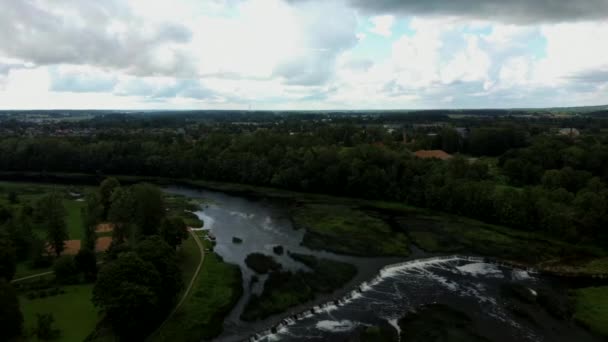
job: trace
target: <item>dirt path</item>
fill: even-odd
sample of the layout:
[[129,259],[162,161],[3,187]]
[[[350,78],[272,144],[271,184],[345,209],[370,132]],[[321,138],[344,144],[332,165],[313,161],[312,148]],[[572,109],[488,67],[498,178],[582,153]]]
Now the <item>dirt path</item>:
[[15,279],[14,278],[11,282],[13,283],[21,281],[30,279],[47,275],[52,274],[53,274],[53,271],[50,271],[46,272],[35,274],[28,276]]
[[193,287],[194,283],[197,279],[205,257],[204,247],[200,239],[197,234],[193,231],[189,229],[189,233],[194,239],[199,249],[201,257],[200,260],[187,288],[186,288],[182,297],[173,310],[162,323],[146,340],[151,341],[162,329],[164,325],[168,322],[181,306],[185,301],[188,297]]
[[194,239],[198,246],[201,256],[199,263],[188,286],[184,292],[182,297],[174,309],[164,322],[168,321],[171,317],[179,308],[187,298],[200,272],[205,256],[204,247],[195,231],[189,230],[190,234]]

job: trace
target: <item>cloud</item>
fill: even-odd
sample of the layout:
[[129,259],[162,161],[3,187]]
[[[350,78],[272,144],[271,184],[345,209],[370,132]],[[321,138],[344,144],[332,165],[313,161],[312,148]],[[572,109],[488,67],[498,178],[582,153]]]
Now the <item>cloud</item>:
[[61,92],[73,92],[77,93],[96,92],[111,92],[118,81],[116,77],[112,75],[98,71],[97,72],[85,67],[67,68],[68,70],[64,67],[50,69],[50,91]]
[[351,5],[371,15],[386,14],[413,16],[453,16],[522,24],[535,24],[541,22],[559,22],[603,19],[608,16],[608,1],[602,0],[581,0],[577,1],[567,0],[440,0],[377,0],[373,1],[365,0],[350,0]]
[[588,83],[608,83],[608,64],[605,69],[595,70],[588,70],[579,72],[574,74],[566,77],[574,81],[578,81]]
[[136,96],[145,98],[149,100],[159,100],[175,98],[183,98],[199,100],[210,100],[219,98],[218,93],[203,85],[199,79],[185,79],[175,80],[171,78],[161,77],[159,78],[150,78],[146,79],[134,78],[122,81],[116,86],[115,93],[121,96]]
[[148,21],[136,16],[125,3],[117,0],[93,1],[61,0],[50,2],[25,0],[4,2],[0,14],[0,41],[9,43],[0,43],[0,53],[39,65],[68,64],[83,65],[87,64],[119,69],[131,74],[146,75],[192,73],[193,66],[187,55],[179,46],[190,41],[191,33],[186,27],[177,23]]
[[370,22],[374,25],[370,30],[370,32],[383,36],[387,37],[392,35],[392,27],[395,21],[395,17],[391,15],[384,15],[380,16],[371,17]]
[[314,4],[303,4],[292,9],[298,13],[295,17],[303,31],[299,37],[301,48],[294,54],[279,62],[273,71],[273,75],[282,78],[287,85],[318,85],[323,84],[333,76],[337,58],[343,52],[355,46],[358,41],[356,31],[357,25],[355,13],[349,9],[330,3]]

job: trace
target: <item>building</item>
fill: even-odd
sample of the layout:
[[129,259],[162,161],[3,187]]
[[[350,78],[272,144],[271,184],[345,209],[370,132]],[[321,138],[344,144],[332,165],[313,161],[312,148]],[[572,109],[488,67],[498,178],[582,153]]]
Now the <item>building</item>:
[[580,132],[575,128],[560,128],[558,132],[559,135],[562,135],[570,137],[576,137],[580,135]]

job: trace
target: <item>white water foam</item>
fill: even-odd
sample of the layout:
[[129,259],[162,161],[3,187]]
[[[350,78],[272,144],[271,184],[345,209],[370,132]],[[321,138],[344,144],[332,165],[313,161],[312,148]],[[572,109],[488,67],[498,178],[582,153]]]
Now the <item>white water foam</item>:
[[255,214],[253,213],[250,214],[242,212],[235,211],[231,211],[228,213],[232,216],[236,216],[239,217],[243,219],[251,219],[255,217]]
[[353,330],[357,325],[357,324],[351,321],[347,320],[337,321],[323,320],[316,323],[316,328],[323,331],[332,332],[344,332]]
[[533,278],[528,271],[524,270],[517,269],[513,269],[511,275],[514,280],[525,280]]
[[204,211],[197,211],[193,213],[199,218],[199,219],[203,221],[203,227],[199,228],[191,228],[191,230],[195,231],[210,230],[213,228],[215,221],[211,216],[206,215]]
[[[461,256],[445,256],[425,259],[412,260],[383,267],[375,278],[360,284],[357,289],[352,291],[341,299],[325,303],[299,314],[293,315],[283,320],[272,328],[254,335],[248,340],[253,341],[276,339],[277,333],[285,331],[284,329],[302,319],[321,313],[328,313],[335,310],[340,306],[345,305],[362,296],[368,291],[373,291],[375,286],[379,284],[385,279],[408,274],[414,276],[422,276],[436,281],[452,291],[461,290],[465,293],[475,296],[481,301],[495,303],[495,300],[481,295],[483,288],[460,288],[457,283],[449,281],[445,278],[434,273],[427,268],[436,267],[447,271],[453,267],[443,267],[456,262],[471,262],[462,266],[456,266],[461,273],[475,275],[495,275],[500,271],[497,264],[486,262],[485,258]],[[353,329],[346,323],[351,321],[331,321],[325,320],[317,323],[317,328],[321,330],[326,329]],[[397,319],[387,319],[391,325],[396,326]],[[524,274],[529,275],[528,271],[520,271]]]
[[503,274],[501,270],[496,265],[488,263],[482,262],[477,263],[472,263],[456,267],[460,272],[471,275],[476,276],[483,276],[499,278],[503,278]]
[[397,336],[398,342],[400,341],[401,333],[401,328],[398,323],[398,319],[400,318],[389,319],[388,322],[389,324],[394,327],[397,332]]

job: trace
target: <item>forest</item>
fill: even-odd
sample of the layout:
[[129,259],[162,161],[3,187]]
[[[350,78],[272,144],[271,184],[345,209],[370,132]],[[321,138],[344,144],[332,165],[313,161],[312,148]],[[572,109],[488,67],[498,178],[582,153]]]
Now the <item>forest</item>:
[[[112,120],[101,118],[104,123],[93,136],[8,136],[0,138],[0,170],[6,172],[73,173],[167,177],[177,179],[196,179],[266,186],[297,191],[373,199],[394,200],[417,206],[465,216],[524,230],[542,231],[554,237],[578,240],[606,241],[608,198],[608,135],[603,133],[604,119],[574,117],[567,119],[528,119],[520,117],[497,117],[475,116],[439,122],[432,112],[423,122],[416,115],[409,122],[406,114],[399,123],[377,124],[378,118],[351,118],[348,123],[318,120],[317,116],[299,118],[291,116],[277,123],[266,125],[266,116],[254,115],[250,120],[260,126],[243,125],[242,119],[235,123],[206,123],[207,117],[190,122],[191,114],[175,117],[172,122],[189,122],[181,131],[166,129],[166,116],[129,117],[135,124],[133,130],[116,129]],[[447,161],[417,158],[411,153],[420,149],[441,149],[455,156]],[[579,127],[582,134],[576,137],[558,134],[558,128]],[[94,125],[97,119],[72,124],[72,126]],[[454,129],[459,125],[466,128],[466,135]],[[64,130],[72,127],[64,123]]]
[[[285,202],[292,225],[304,231],[301,246],[351,256],[409,257],[412,243],[428,253],[457,253],[483,255],[518,262],[541,262],[578,257],[581,265],[558,269],[570,274],[606,275],[605,248],[608,238],[608,139],[604,117],[532,117],[496,112],[453,117],[453,112],[334,114],[241,113],[233,118],[224,113],[198,114],[96,114],[81,120],[30,123],[9,118],[0,137],[0,178],[11,181],[46,181],[57,179],[70,185],[0,183],[0,286],[4,288],[2,299],[3,335],[56,339],[64,332],[65,317],[34,313],[31,307],[42,298],[73,298],[90,306],[78,309],[88,314],[82,333],[89,341],[102,341],[110,335],[128,341],[150,335],[151,340],[170,340],[181,332],[191,340],[216,337],[222,330],[222,321],[242,295],[242,273],[238,266],[224,262],[218,254],[208,254],[200,278],[195,270],[199,239],[208,237],[186,230],[204,225],[194,213],[203,203],[169,195],[145,181],[172,184],[184,183],[262,193],[262,197],[285,191]],[[268,254],[250,253],[244,263],[258,275],[269,274],[262,290],[249,298],[240,317],[244,321],[258,321],[339,289],[358,273],[352,264],[285,251],[285,256],[306,266],[308,271],[287,271]],[[171,312],[191,280],[195,292],[172,320]],[[9,286],[11,280],[26,278],[37,271],[46,271],[51,277]],[[442,150],[444,158],[417,157],[417,152]],[[80,241],[82,248],[72,255],[63,255],[72,240]],[[20,313],[18,299],[32,301],[29,308]],[[589,291],[582,294],[605,300],[605,294]],[[101,252],[97,244],[105,238],[111,243]],[[593,316],[589,321],[601,330],[602,320]],[[215,243],[205,240],[204,250],[212,252]],[[233,235],[233,245],[244,241]],[[129,317],[140,317],[135,325]],[[166,329],[157,332],[167,319]],[[586,301],[592,308],[596,299]],[[91,179],[102,183],[92,186]]]

